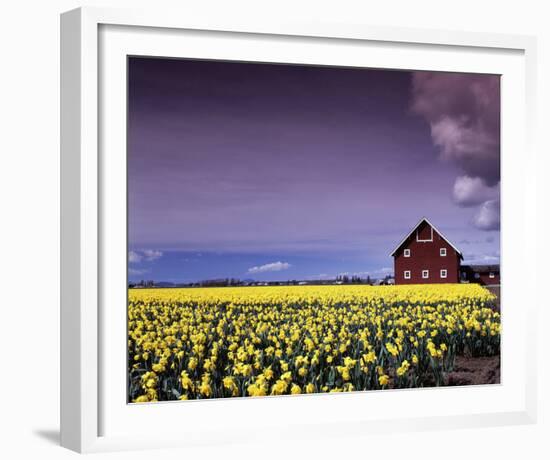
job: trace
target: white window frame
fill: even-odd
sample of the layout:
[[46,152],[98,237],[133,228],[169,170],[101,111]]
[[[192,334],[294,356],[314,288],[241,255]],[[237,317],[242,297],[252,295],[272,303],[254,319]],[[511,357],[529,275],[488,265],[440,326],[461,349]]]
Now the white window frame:
[[447,255],[447,248],[440,248],[440,256],[442,257],[446,257]]
[[422,279],[429,279],[429,270],[425,269],[427,270],[422,270]]
[[409,270],[405,270],[404,273],[404,279],[411,279],[411,271]]
[[445,278],[446,280],[448,273],[447,269],[441,269],[440,272],[440,278]]
[[432,226],[430,224],[430,238],[428,239],[420,239],[418,229],[416,229],[416,241],[419,242],[433,242],[433,238],[434,230]]
[[404,257],[410,257],[411,255],[411,253],[410,249],[404,249],[403,254]]

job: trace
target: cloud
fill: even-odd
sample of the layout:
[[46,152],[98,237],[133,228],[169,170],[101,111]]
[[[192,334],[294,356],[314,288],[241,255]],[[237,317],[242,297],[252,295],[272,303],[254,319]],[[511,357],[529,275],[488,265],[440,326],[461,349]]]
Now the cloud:
[[430,125],[432,138],[435,145],[439,147],[443,158],[454,161],[469,177],[480,177],[490,186],[499,182],[500,178],[500,81],[498,76],[432,72],[414,72],[413,77],[412,98],[412,111],[424,117]]
[[335,279],[339,276],[346,276],[350,277],[357,276],[362,278],[366,278],[369,276],[375,278],[379,278],[384,277],[387,275],[393,275],[393,268],[389,267],[384,267],[368,271],[344,272],[340,272],[336,274],[326,274],[326,273],[315,275],[311,275],[304,278],[310,280],[320,280]]
[[149,261],[153,261],[158,259],[158,258],[162,257],[163,253],[161,251],[155,250],[147,249],[142,251],[144,256],[145,260]]
[[464,254],[464,264],[492,264],[500,262],[500,251],[490,252],[492,253],[470,254]]
[[383,268],[367,271],[346,272],[342,272],[338,273],[338,276],[363,276],[381,274],[385,274],[392,273],[393,269],[389,267],[381,267]]
[[362,276],[364,275],[377,277],[381,276],[385,276],[389,274],[393,274],[393,268],[389,267],[384,267],[370,271],[353,273],[351,274],[357,276]]
[[128,255],[128,259],[129,263],[139,263],[143,260],[148,261],[153,261],[163,256],[163,252],[156,250],[147,249],[142,251],[129,251]]
[[453,199],[456,204],[462,207],[467,207],[476,206],[489,200],[498,198],[499,194],[499,184],[492,187],[487,186],[485,182],[479,177],[459,176],[455,181],[453,189]]
[[279,262],[270,263],[259,266],[252,267],[248,269],[248,273],[255,274],[267,272],[280,271],[285,270],[291,267],[290,263],[283,262],[277,261]]
[[136,276],[137,275],[142,275],[147,273],[150,271],[147,269],[139,269],[129,268],[128,270],[128,274]]
[[500,200],[489,200],[482,204],[474,218],[473,222],[475,227],[481,230],[488,231],[495,230],[499,230],[500,226]]
[[464,239],[460,241],[459,242],[460,245],[477,245],[487,243],[492,243],[495,241],[495,237],[492,235],[490,235],[483,239],[469,240],[471,239]]
[[138,253],[134,251],[129,251],[128,257],[128,261],[131,263],[138,263],[142,260],[142,256]]
[[310,280],[314,281],[315,280],[334,280],[337,276],[333,274],[321,273],[322,274],[313,275],[309,275],[304,277],[305,280]]
[[459,167],[463,174],[456,179],[453,189],[453,200],[458,206],[465,207],[480,206],[473,221],[475,227],[482,230],[498,230],[500,225],[500,78],[495,75],[481,75],[435,72],[415,72],[413,76],[411,110],[426,120],[430,126],[432,141],[439,150],[442,159],[453,162]]

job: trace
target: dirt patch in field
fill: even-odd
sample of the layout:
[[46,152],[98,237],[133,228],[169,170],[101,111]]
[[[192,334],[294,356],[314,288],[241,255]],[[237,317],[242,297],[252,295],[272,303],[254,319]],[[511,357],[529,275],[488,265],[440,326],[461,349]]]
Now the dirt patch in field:
[[500,293],[501,289],[499,284],[494,286],[486,286],[484,287],[497,297],[495,303],[495,307],[497,311],[500,311]]
[[453,386],[471,385],[492,384],[496,384],[500,383],[500,356],[471,358],[457,356],[456,358],[454,370],[447,375],[446,380],[446,385]]

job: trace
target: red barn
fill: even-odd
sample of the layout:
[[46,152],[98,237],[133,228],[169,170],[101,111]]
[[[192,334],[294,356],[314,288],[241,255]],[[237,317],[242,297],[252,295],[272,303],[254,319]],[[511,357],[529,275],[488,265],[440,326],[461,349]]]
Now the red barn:
[[460,283],[460,264],[463,259],[462,253],[439,231],[425,218],[423,218],[399,244],[391,254],[394,259],[395,284],[407,284]]

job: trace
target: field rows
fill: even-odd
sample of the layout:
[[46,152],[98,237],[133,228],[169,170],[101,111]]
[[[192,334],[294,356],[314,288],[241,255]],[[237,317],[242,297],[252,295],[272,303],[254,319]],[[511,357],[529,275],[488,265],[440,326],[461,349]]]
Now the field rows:
[[445,375],[453,369],[456,356],[493,356],[500,353],[500,315],[492,307],[496,298],[481,286],[468,285],[393,286],[313,286],[165,289],[133,289],[129,291],[128,326],[129,380],[128,384],[129,402],[144,402],[166,400],[215,398],[403,388],[441,385],[445,384]]

